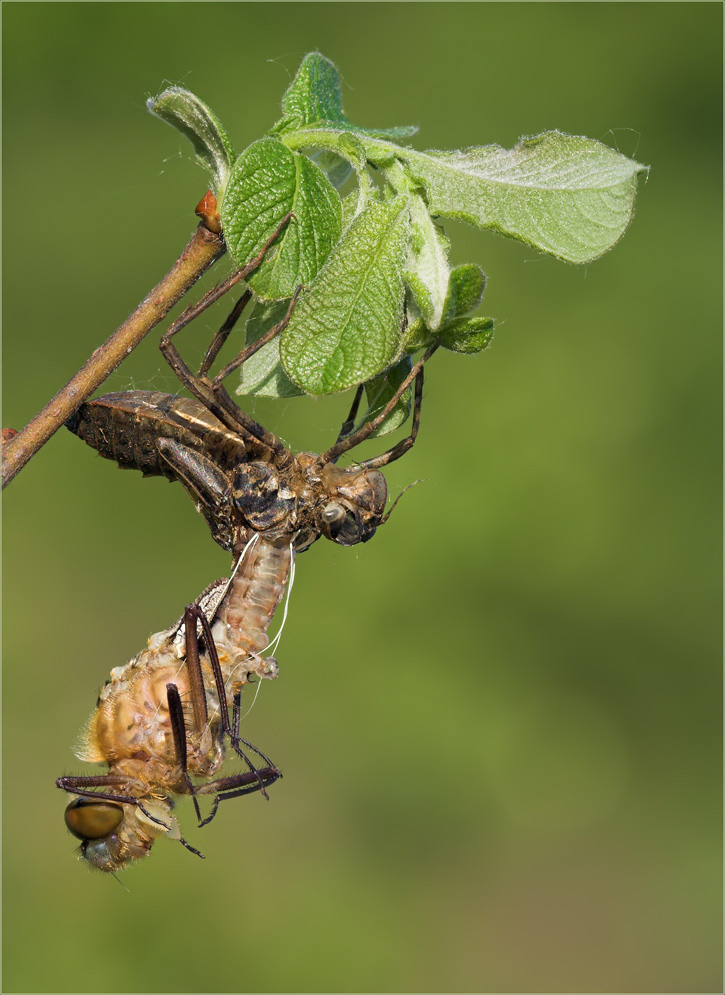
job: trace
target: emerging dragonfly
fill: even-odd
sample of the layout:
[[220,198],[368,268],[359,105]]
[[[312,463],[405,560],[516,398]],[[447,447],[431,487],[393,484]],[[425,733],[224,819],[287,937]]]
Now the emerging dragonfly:
[[[361,384],[335,444],[323,454],[292,453],[277,436],[260,425],[236,405],[223,384],[224,379],[286,327],[297,295],[293,297],[284,319],[243,350],[212,379],[207,373],[252,295],[248,289],[240,298],[210,344],[197,375],[193,374],[171,341],[176,334],[255,269],[290,217],[286,217],[256,258],[185,311],[161,338],[161,351],[193,398],[155,392],[135,391],[108,394],[82,405],[67,426],[103,456],[116,461],[120,467],[140,469],[145,476],[158,475],[181,481],[209,525],[215,541],[236,556],[254,534],[273,546],[292,545],[297,552],[308,548],[321,534],[344,547],[369,540],[386,519],[387,485],[380,468],[399,458],[413,446],[419,429],[424,365],[437,346],[429,348],[379,414],[353,431],[363,391]],[[335,466],[339,457],[371,436],[379,428],[414,382],[413,425],[409,436],[384,453],[344,469]]]
[[[148,854],[156,838],[166,835],[201,856],[180,834],[170,794],[191,794],[200,826],[211,822],[221,801],[264,790],[282,775],[269,758],[239,735],[242,686],[252,673],[260,677],[276,677],[276,661],[260,654],[268,645],[267,629],[284,591],[292,551],[252,540],[231,579],[215,582],[185,613],[176,625],[149,638],[148,647],[126,665],[113,670],[84,733],[80,759],[107,764],[109,773],[93,776],[63,776],[56,781],[58,787],[76,796],[65,809],[66,826],[81,842],[80,855],[93,866],[111,873]],[[225,739],[250,769],[232,776],[214,778],[225,758]],[[214,795],[211,813],[202,820],[197,798],[201,795]],[[261,760],[257,768],[243,747]],[[208,780],[194,785],[191,775]]]
[[[281,775],[259,750],[254,751],[268,765],[256,770],[240,748],[238,692],[252,670],[271,676],[258,661],[257,636],[265,633],[297,554],[323,535],[344,547],[367,541],[386,520],[387,484],[380,468],[402,456],[415,443],[420,423],[424,364],[437,346],[431,346],[376,417],[353,429],[364,389],[361,384],[335,444],[321,455],[290,452],[282,441],[239,409],[222,385],[225,378],[285,328],[297,295],[292,299],[286,317],[210,379],[208,371],[252,295],[245,291],[212,341],[195,376],[172,344],[172,337],[254,270],[289,218],[285,219],[255,259],[184,312],[162,337],[160,349],[192,397],[140,391],[109,394],[82,405],[67,426],[102,455],[120,465],[181,482],[208,523],[214,540],[232,553],[236,562],[253,542],[253,553],[233,583],[245,591],[245,610],[237,610],[238,598],[230,593],[210,635],[204,608],[188,608],[184,620],[186,657],[178,664],[179,626],[153,637],[147,650],[125,667],[115,671],[89,727],[84,758],[106,762],[110,773],[96,777],[61,777],[57,785],[79,796],[65,811],[70,830],[83,839],[81,854],[101,869],[112,870],[147,852],[157,835],[173,835],[188,847],[171,820],[168,792],[192,794],[215,794],[212,817],[220,800],[263,789]],[[375,432],[414,383],[412,433],[383,454],[342,470],[336,460]],[[250,765],[250,772],[193,786],[189,774],[208,777],[216,772],[224,734]],[[201,623],[206,651],[199,669],[195,622]],[[205,700],[218,709],[218,719],[207,725]],[[229,724],[226,686],[234,697],[234,717]],[[221,677],[215,663],[215,639],[221,663]],[[258,587],[263,578],[272,578],[270,589]],[[225,672],[224,655],[237,661]],[[228,646],[243,646],[234,657]]]

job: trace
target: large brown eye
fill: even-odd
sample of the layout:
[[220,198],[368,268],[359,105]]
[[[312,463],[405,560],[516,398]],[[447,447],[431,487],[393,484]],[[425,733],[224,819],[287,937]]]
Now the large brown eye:
[[82,840],[94,840],[101,839],[107,836],[119,825],[123,818],[123,806],[114,802],[102,801],[94,801],[83,798],[77,798],[66,807],[65,814],[66,826],[73,835]]

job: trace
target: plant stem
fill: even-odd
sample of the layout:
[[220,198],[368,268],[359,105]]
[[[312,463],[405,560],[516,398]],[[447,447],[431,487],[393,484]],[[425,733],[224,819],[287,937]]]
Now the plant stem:
[[145,336],[169,311],[195,282],[227,250],[222,237],[210,230],[202,222],[172,268],[129,317],[91,356],[81,369],[29,423],[2,447],[2,488],[10,481],[57,430],[98,387],[142,340]]

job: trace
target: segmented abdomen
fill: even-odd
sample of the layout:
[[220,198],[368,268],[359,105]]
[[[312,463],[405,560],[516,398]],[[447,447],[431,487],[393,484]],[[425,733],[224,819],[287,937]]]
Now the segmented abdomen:
[[253,456],[247,452],[244,442],[234,433],[230,431],[200,402],[195,399],[156,391],[128,391],[109,393],[83,404],[66,424],[71,431],[106,458],[114,460],[120,468],[139,469],[145,475],[162,475],[171,480],[176,479],[174,473],[160,457],[156,445],[158,438],[172,439],[196,450],[202,450],[223,470],[231,469]]
[[288,543],[279,547],[259,538],[248,548],[227,592],[216,613],[212,631],[226,680],[233,694],[246,681],[248,673],[253,672],[266,676],[276,676],[276,664],[267,662],[259,656],[269,643],[267,632],[273,616],[283,596],[295,554]]

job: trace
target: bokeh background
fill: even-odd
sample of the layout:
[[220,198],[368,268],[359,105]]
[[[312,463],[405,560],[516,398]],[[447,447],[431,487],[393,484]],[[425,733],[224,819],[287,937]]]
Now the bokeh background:
[[[223,807],[215,824],[198,832],[188,804],[178,806],[186,834],[208,857],[203,863],[165,840],[119,884],[80,866],[62,820],[65,798],[52,784],[60,773],[88,772],[71,751],[102,682],[229,565],[179,487],[118,471],[64,431],[55,436],[5,493],[4,800],[4,992],[720,991],[720,658],[721,8],[719,4],[44,4],[5,3],[4,8],[4,425],[22,426],[133,308],[176,257],[196,223],[192,210],[207,185],[182,138],[146,113],[143,101],[170,81],[190,87],[212,105],[240,151],[275,122],[281,96],[304,53],[317,48],[339,64],[350,119],[368,126],[419,123],[418,148],[503,144],[553,128],[602,140],[653,168],[624,241],[592,266],[572,268],[488,233],[450,224],[456,262],[479,261],[490,279],[482,311],[498,319],[495,344],[479,358],[438,354],[429,369],[420,442],[389,474],[391,493],[422,477],[372,543],[349,551],[321,541],[300,559],[277,682],[264,685],[244,728],[285,770],[267,805],[258,796]],[[254,403],[252,410],[297,449],[328,446],[350,398]],[[151,336],[107,383],[106,389],[177,387]],[[214,313],[184,335],[186,355],[196,355],[222,315]]]

